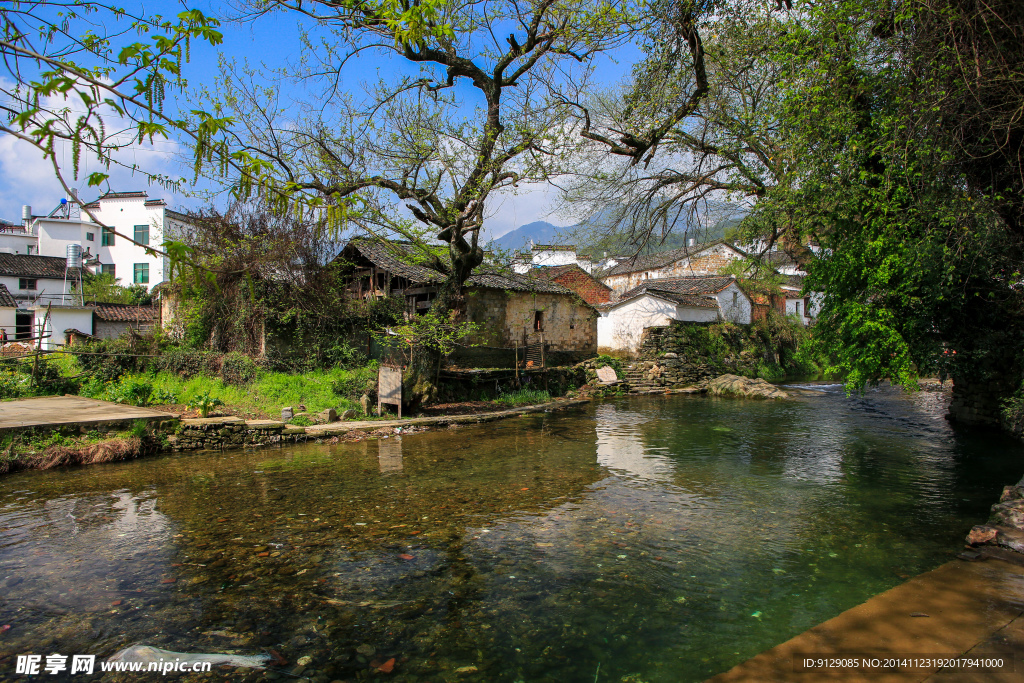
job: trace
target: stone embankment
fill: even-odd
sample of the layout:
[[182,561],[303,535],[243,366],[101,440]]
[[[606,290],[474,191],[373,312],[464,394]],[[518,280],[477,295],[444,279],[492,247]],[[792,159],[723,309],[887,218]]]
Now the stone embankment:
[[168,447],[174,451],[208,449],[224,449],[283,444],[305,439],[306,431],[303,427],[291,427],[280,421],[266,420],[246,420],[236,417],[210,417],[208,418],[182,419],[175,433],[166,435]]
[[[992,506],[990,519],[987,524],[974,526],[966,538],[970,546],[979,552],[961,554],[962,559],[977,559],[980,555],[991,554],[994,549],[1010,550],[1021,555],[1014,559],[1019,563],[1024,565],[1024,478],[1014,486],[1005,486],[998,502]],[[1004,552],[1003,559],[1008,559]]]
[[507,410],[457,416],[445,416],[384,420],[343,421],[306,427],[291,426],[279,421],[267,420],[245,420],[235,417],[218,417],[190,419],[183,419],[174,433],[166,436],[169,448],[176,451],[207,449],[212,450],[267,446],[345,435],[355,432],[373,432],[378,430],[479,423],[496,420],[532,412],[538,412],[564,408],[585,403],[586,399],[567,400],[557,399],[548,403],[524,406]]

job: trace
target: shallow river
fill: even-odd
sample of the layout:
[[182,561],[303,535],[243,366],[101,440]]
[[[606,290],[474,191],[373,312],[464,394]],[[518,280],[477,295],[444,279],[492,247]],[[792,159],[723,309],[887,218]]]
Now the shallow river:
[[484,425],[349,444],[158,457],[135,462],[13,475],[0,479],[0,626],[0,679],[13,678],[15,654],[109,654],[139,642],[181,652],[278,653],[290,662],[276,672],[235,674],[236,678],[420,681],[700,681],[953,557],[970,525],[984,521],[1002,486],[1024,475],[1024,446],[999,436],[955,431],[944,421],[940,394],[903,395],[884,387],[854,399],[827,385],[818,396],[777,403],[682,397],[629,398]]

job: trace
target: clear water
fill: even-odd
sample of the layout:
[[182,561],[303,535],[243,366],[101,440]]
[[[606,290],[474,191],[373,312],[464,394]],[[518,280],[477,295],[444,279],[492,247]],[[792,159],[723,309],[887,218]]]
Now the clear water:
[[[236,679],[292,678],[297,673],[319,683],[386,677],[372,668],[396,658],[390,681],[700,681],[954,556],[968,527],[985,519],[1002,486],[1024,474],[1024,446],[996,435],[955,431],[942,419],[944,399],[933,392],[907,396],[882,387],[861,398],[845,398],[837,387],[820,387],[820,395],[779,403],[681,397],[630,398],[483,425],[359,443],[161,457],[122,464],[24,473],[0,479],[0,626],[0,679],[13,674],[13,654],[109,654],[139,641],[174,651],[255,653],[270,647],[291,662],[279,672],[228,673]],[[312,662],[297,672],[295,661],[307,655]]]

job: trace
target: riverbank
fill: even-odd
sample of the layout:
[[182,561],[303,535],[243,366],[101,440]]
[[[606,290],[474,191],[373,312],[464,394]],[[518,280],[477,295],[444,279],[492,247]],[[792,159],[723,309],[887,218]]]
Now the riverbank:
[[0,474],[29,469],[50,469],[58,466],[122,461],[169,451],[223,450],[272,446],[327,440],[349,442],[412,433],[434,428],[489,422],[531,413],[558,410],[589,402],[589,398],[565,399],[501,410],[455,415],[439,415],[390,420],[356,420],[309,426],[297,426],[274,420],[248,420],[235,416],[179,419],[178,415],[71,396],[22,399],[0,403]]

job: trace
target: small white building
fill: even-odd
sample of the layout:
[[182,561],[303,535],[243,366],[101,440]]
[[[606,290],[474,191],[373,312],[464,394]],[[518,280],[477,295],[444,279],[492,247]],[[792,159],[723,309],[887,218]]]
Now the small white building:
[[683,321],[707,323],[724,320],[740,324],[750,324],[752,308],[750,297],[737,285],[735,278],[723,276],[662,279],[653,281],[624,293],[616,302],[599,307],[598,332],[598,351],[635,353],[639,348],[645,330],[650,327],[666,326],[673,321]]
[[65,344],[65,331],[73,329],[91,336],[93,332],[93,306],[58,305],[44,306],[37,306],[31,308],[34,319],[33,328],[37,337],[42,335],[41,346],[42,350],[53,350]]
[[530,250],[518,252],[513,260],[512,269],[516,274],[526,274],[535,268],[576,265],[588,273],[593,271],[593,263],[589,256],[576,254],[576,247],[572,245],[539,245],[532,245]]

